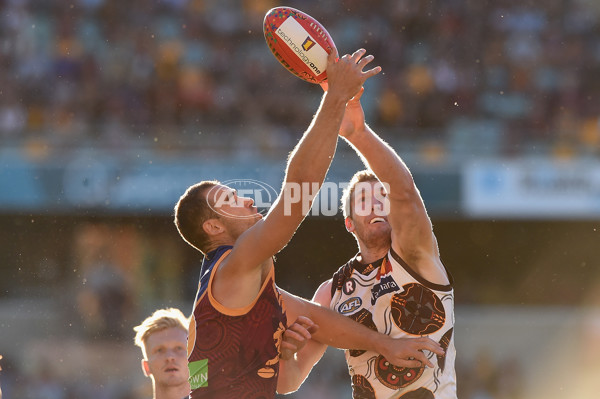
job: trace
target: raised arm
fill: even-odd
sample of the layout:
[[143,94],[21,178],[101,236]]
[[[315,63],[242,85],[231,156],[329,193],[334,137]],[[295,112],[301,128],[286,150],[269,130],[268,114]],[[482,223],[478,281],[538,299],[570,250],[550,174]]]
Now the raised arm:
[[436,342],[428,338],[401,338],[395,339],[371,329],[347,317],[341,315],[330,309],[281,290],[287,314],[289,320],[294,320],[300,315],[307,317],[320,327],[311,337],[322,345],[307,344],[296,356],[300,358],[301,365],[286,364],[283,360],[280,365],[280,372],[281,386],[278,385],[278,392],[282,393],[296,390],[306,378],[313,366],[321,357],[327,345],[342,349],[356,349],[373,351],[382,355],[393,364],[400,367],[419,367],[423,364],[434,367],[422,350],[430,351],[440,356],[444,353],[442,347]]
[[382,139],[366,124],[360,100],[363,90],[348,103],[345,116],[340,129],[340,134],[356,151],[362,159],[364,164],[373,171],[380,181],[387,184],[389,189],[388,196],[390,204],[390,213],[387,219],[392,228],[392,247],[411,267],[415,268],[420,275],[433,283],[448,284],[448,278],[444,268],[440,261],[437,241],[433,233],[432,225],[419,191],[415,184],[411,173],[405,163],[391,146]]
[[333,157],[337,143],[337,135],[345,110],[346,103],[359,91],[366,79],[380,72],[380,66],[363,72],[364,67],[373,60],[372,56],[363,57],[366,51],[362,48],[351,55],[345,55],[338,60],[336,51],[329,54],[327,70],[329,89],[325,93],[311,124],[289,156],[284,183],[281,192],[265,218],[259,221],[239,237],[232,252],[222,267],[224,273],[229,267],[232,275],[244,270],[256,268],[279,251],[286,245],[309,210],[312,199],[317,193],[324,179]]

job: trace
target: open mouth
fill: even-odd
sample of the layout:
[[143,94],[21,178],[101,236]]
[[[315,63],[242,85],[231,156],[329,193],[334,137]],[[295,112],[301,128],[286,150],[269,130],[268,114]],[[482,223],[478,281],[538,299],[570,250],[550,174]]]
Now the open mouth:
[[372,224],[385,222],[385,219],[381,217],[376,217],[372,219],[371,220],[369,224]]

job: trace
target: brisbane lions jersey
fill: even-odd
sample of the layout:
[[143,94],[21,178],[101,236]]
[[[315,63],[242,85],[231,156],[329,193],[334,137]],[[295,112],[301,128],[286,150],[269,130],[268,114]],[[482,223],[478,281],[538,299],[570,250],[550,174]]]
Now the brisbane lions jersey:
[[223,306],[213,297],[211,289],[214,274],[221,263],[229,254],[232,246],[221,246],[216,250],[208,253],[202,265],[200,283],[190,323],[188,343],[188,358],[190,374],[191,399],[254,399],[275,397],[279,367],[279,353],[282,336],[287,322],[280,294],[274,282],[274,268],[271,269],[259,293],[253,302],[244,308],[232,309]]
[[349,317],[372,329],[396,338],[402,338],[426,336],[440,343],[445,351],[445,356],[441,357],[425,350],[425,354],[436,367],[405,368],[392,365],[381,355],[374,352],[361,350],[346,350],[345,354],[351,377],[354,399],[402,398],[407,399],[456,399],[455,352],[453,335],[454,329],[454,308],[453,279],[447,271],[450,285],[439,285],[426,281],[408,266],[391,248],[386,257],[367,265],[362,264],[354,257],[334,274],[332,282],[332,300],[329,306],[339,313]]

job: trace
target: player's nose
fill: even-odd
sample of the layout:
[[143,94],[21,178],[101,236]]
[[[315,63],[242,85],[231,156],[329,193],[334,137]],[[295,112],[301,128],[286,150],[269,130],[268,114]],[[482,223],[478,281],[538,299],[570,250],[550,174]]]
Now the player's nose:
[[244,205],[247,207],[252,207],[254,204],[254,200],[250,197],[243,197]]

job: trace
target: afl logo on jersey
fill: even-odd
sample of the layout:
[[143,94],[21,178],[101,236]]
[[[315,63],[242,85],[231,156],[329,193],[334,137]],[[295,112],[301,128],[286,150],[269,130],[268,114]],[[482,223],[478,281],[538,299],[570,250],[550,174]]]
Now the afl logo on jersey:
[[356,281],[352,278],[350,278],[343,283],[342,290],[345,295],[350,295],[355,291],[356,287]]
[[362,303],[362,301],[360,297],[353,297],[343,302],[338,308],[338,312],[341,314],[346,314],[354,312],[356,310],[361,307]]

